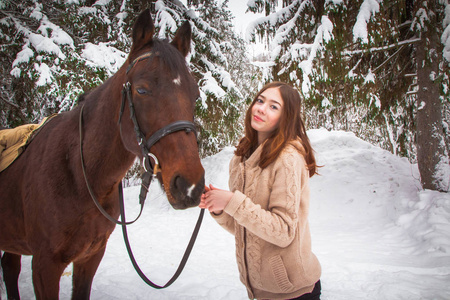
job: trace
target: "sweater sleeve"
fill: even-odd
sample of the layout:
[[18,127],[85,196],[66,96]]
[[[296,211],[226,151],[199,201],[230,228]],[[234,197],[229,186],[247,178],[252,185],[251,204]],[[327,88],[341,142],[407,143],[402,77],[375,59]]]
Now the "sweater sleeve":
[[[229,215],[228,213],[224,212],[222,212],[222,213],[218,215],[211,213],[211,215],[217,222],[217,223],[229,232],[234,235],[235,235],[235,223],[234,218]],[[229,187],[231,188],[232,184],[231,182],[231,178],[236,178],[234,177],[239,176],[239,162],[240,158],[234,155],[229,164]]]
[[303,156],[292,148],[291,151],[286,151],[275,163],[272,176],[273,182],[267,210],[263,208],[239,191],[235,191],[234,195],[226,207],[224,211],[235,219],[237,223],[245,227],[254,234],[270,243],[274,244],[280,247],[286,247],[293,241],[298,224],[299,213],[301,197],[302,181],[306,175],[307,171]]
[[211,216],[216,220],[218,224],[232,234],[235,235],[235,224],[234,220],[230,215],[225,212],[222,212],[222,213],[218,215],[211,213]]

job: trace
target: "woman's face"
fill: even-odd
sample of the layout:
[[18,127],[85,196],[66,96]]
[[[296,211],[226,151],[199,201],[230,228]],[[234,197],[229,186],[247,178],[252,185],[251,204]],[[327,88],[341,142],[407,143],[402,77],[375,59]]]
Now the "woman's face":
[[252,115],[251,124],[252,128],[258,132],[258,140],[260,144],[269,137],[272,132],[278,127],[281,116],[284,103],[280,93],[279,88],[269,88],[259,95],[257,99],[253,105],[251,109]]

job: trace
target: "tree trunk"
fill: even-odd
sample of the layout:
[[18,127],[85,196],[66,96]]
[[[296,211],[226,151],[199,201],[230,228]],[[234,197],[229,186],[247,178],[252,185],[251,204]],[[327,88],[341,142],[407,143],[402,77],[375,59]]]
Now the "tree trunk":
[[419,89],[417,95],[418,106],[417,119],[417,156],[422,188],[441,191],[448,191],[450,178],[448,154],[445,143],[444,132],[442,118],[442,106],[440,97],[439,84],[437,79],[439,74],[439,64],[442,60],[442,49],[439,39],[438,31],[439,25],[436,16],[436,8],[434,5],[435,1],[430,1],[427,13],[429,18],[425,27],[420,29],[421,35],[421,41],[417,43],[416,52],[417,74]]

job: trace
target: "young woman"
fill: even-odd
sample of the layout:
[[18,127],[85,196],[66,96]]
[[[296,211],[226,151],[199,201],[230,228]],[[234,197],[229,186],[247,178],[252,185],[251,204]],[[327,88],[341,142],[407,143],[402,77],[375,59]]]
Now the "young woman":
[[315,174],[317,168],[314,155],[301,116],[301,101],[299,93],[287,84],[279,82],[274,82],[266,85],[256,96],[246,114],[245,121],[245,135],[241,140],[230,163],[229,191],[215,188],[211,185],[206,188],[199,207],[208,209],[219,224],[230,232],[235,235],[237,262],[241,280],[246,287],[250,299],[320,299],[320,283],[321,267],[318,260],[311,250],[311,239],[308,221],[309,203],[309,178]]

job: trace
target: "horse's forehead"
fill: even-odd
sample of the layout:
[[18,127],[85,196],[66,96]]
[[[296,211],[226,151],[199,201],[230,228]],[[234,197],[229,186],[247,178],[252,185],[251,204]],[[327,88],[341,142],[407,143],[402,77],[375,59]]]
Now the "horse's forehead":
[[169,77],[166,79],[178,85],[182,84],[181,83],[181,78],[185,77],[190,76],[190,72],[185,60],[178,57],[166,57],[158,51],[149,56],[149,58],[146,63],[143,64],[139,67],[142,67],[142,73],[147,74],[149,70],[153,71],[158,77]]
[[193,78],[186,61],[179,51],[172,46],[159,41],[158,43],[153,44],[151,48],[142,49],[134,56],[134,60],[131,64],[129,81],[132,82],[137,80],[142,81],[148,81],[150,84],[157,83],[151,87],[155,93],[171,94],[170,92],[189,94],[189,98],[198,98],[198,86]]
[[[195,82],[184,59],[176,64],[172,64],[166,59],[162,61],[158,61],[159,56],[155,56],[156,59],[148,62],[147,68],[153,70],[156,77],[164,78],[164,82],[169,82],[173,84],[177,87],[183,87],[191,88],[195,86]],[[151,75],[145,71],[144,71],[142,76]],[[157,65],[150,65],[155,64]]]

